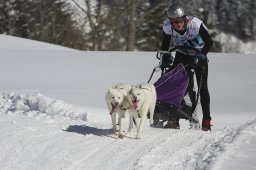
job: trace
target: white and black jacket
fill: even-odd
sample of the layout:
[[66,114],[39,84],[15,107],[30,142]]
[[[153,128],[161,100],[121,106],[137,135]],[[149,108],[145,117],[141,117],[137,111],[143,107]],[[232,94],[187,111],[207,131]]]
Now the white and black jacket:
[[174,29],[169,19],[168,19],[164,21],[163,30],[163,38],[161,48],[161,50],[168,50],[170,46],[170,42],[172,39],[174,46],[178,45],[182,45],[183,43],[189,39],[191,39],[198,35],[201,37],[205,44],[201,51],[202,53],[206,55],[209,51],[213,45],[213,42],[211,37],[206,27],[201,20],[195,17],[190,16],[186,16],[185,26],[184,24],[185,29],[183,31],[179,32]]

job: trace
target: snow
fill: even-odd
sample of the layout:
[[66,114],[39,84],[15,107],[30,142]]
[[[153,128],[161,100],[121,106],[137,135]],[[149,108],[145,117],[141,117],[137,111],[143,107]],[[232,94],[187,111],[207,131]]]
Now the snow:
[[234,52],[248,54],[256,54],[256,43],[255,41],[251,41],[245,42],[240,40],[234,36],[234,35],[221,32],[216,36],[216,40],[220,43],[221,47],[221,51],[224,52]]
[[[213,127],[211,132],[204,132],[200,130],[188,130],[189,121],[181,120],[181,130],[151,128],[147,120],[145,124],[142,140],[135,140],[136,131],[125,132],[126,137],[122,140],[111,134],[111,120],[104,100],[107,87],[112,84],[123,82],[134,84],[147,82],[154,66],[158,64],[154,52],[87,52],[74,50],[62,47],[4,35],[0,35],[0,88],[0,169],[6,170],[27,169],[69,169],[130,169],[214,169],[256,169],[256,149],[255,145],[256,139],[255,93],[256,89],[255,68],[256,56],[252,54],[231,54],[209,53],[209,86],[211,97],[211,110]],[[155,82],[160,73],[155,73],[151,82]],[[201,120],[202,114],[199,108],[198,113]]]
[[76,50],[56,45],[50,44],[42,42],[35,41],[27,39],[16,37],[0,34],[0,49],[13,50],[24,50],[35,51],[39,50],[56,51],[74,51]]

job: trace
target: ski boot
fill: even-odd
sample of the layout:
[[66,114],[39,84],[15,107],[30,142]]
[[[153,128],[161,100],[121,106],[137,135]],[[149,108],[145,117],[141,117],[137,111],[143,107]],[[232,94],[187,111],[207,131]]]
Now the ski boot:
[[211,125],[212,127],[211,122],[211,120],[203,120],[202,123],[202,130],[205,131],[211,131]]
[[175,118],[171,118],[172,119],[168,120],[167,124],[163,127],[165,128],[176,129],[180,129],[179,120]]

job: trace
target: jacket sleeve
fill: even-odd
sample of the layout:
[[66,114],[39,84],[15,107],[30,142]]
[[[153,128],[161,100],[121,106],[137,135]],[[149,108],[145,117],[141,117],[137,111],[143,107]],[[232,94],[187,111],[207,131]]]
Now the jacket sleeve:
[[168,50],[170,45],[171,35],[166,34],[163,30],[163,37],[162,41],[161,50],[166,51]]
[[199,34],[204,42],[205,42],[205,45],[202,50],[202,53],[206,55],[210,50],[211,49],[213,45],[213,41],[210,35],[209,34],[209,33],[203,24],[202,23],[199,29]]

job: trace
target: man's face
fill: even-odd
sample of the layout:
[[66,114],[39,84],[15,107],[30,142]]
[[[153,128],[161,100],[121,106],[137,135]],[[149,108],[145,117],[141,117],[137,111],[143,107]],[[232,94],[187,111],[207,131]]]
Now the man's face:
[[174,18],[170,19],[172,26],[176,29],[174,30],[181,31],[182,31],[183,27],[185,23],[185,17],[180,17],[178,18]]

